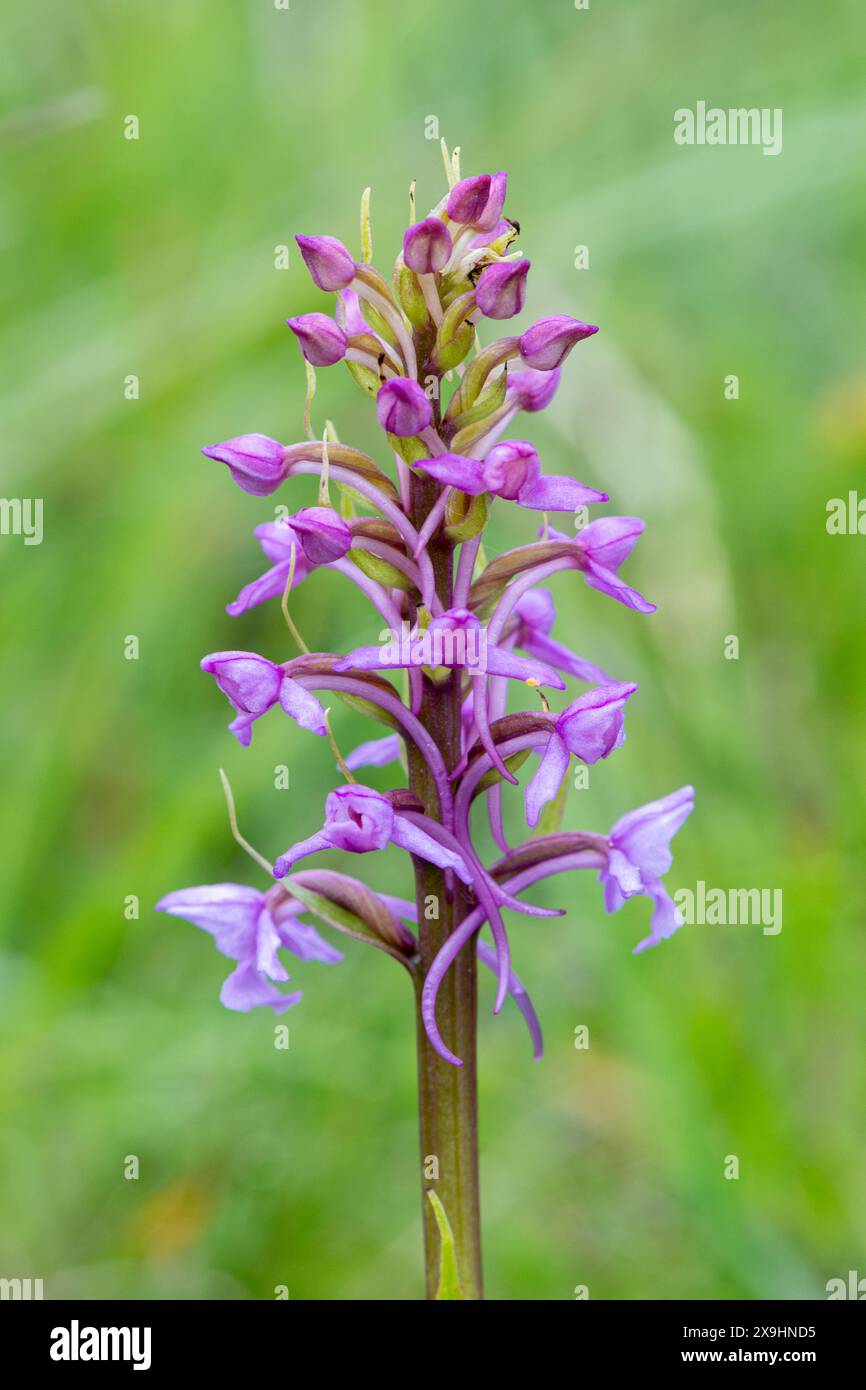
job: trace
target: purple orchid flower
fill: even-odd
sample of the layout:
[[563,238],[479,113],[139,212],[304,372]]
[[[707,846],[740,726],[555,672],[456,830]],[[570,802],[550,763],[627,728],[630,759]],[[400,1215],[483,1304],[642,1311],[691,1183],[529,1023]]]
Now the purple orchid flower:
[[251,743],[253,723],[275,705],[279,705],[300,727],[322,736],[327,732],[323,707],[314,696],[286,674],[282,667],[256,654],[242,651],[224,651],[208,655],[201,662],[201,669],[212,675],[237,712],[237,716],[228,727],[244,747]]
[[490,206],[492,190],[492,178],[488,175],[478,175],[460,181],[451,189],[447,201],[448,216],[453,222],[479,226]]
[[617,912],[628,898],[642,894],[649,896],[653,903],[650,934],[634,948],[636,954],[672,935],[683,922],[661,879],[673,865],[669,842],[691,813],[694,805],[694,788],[687,785],[666,797],[647,804],[627,814],[617,821],[610,833],[608,862],[600,874],[606,910],[610,913]]
[[521,312],[525,302],[526,284],[530,263],[527,259],[494,263],[486,267],[479,278],[476,288],[475,299],[478,308],[488,319],[499,320],[510,318]]
[[345,758],[346,767],[353,772],[363,767],[383,767],[399,760],[403,744],[400,736],[395,734],[364,742],[351,751]]
[[321,313],[311,313],[287,319],[286,323],[297,338],[304,358],[313,366],[322,367],[334,365],[345,358],[348,342],[346,333],[335,320]]
[[516,502],[527,509],[550,511],[573,511],[579,507],[608,501],[608,495],[568,477],[542,477],[540,460],[533,446],[526,441],[508,441],[497,445],[481,460],[452,453],[419,460],[417,466],[438,480],[471,496],[479,496],[486,493]]
[[311,236],[296,235],[296,240],[305,263],[317,287],[325,291],[337,291],[347,288],[355,277],[356,264],[346,247],[336,238],[325,235]]
[[394,377],[383,384],[377,395],[377,412],[380,425],[389,433],[402,437],[409,437],[417,435],[430,426],[432,419],[432,408],[430,400],[417,382],[402,377]]
[[494,230],[499,226],[502,211],[506,197],[507,183],[507,171],[499,171],[490,177],[490,190],[487,202],[480,217],[476,221],[475,225],[486,231]]
[[465,609],[452,609],[444,612],[424,630],[399,634],[385,644],[355,648],[334,665],[335,671],[393,670],[427,667],[465,668],[471,675],[507,677],[564,690],[564,683],[556,671],[543,662],[519,657],[505,647],[491,646],[486,640],[485,630],[476,615]]
[[619,682],[611,685],[594,688],[576,699],[558,717],[537,771],[526,789],[525,797],[527,825],[537,826],[543,806],[556,798],[567,772],[572,753],[589,766],[605,758],[625,742],[624,711],[625,702],[638,688],[636,684]]
[[452,240],[448,229],[440,219],[435,217],[428,218],[408,228],[404,236],[403,249],[404,260],[407,267],[419,274],[428,274],[442,271],[446,266],[452,252]]
[[575,565],[582,571],[587,585],[615,599],[627,607],[646,614],[654,612],[657,606],[647,600],[636,590],[627,585],[618,577],[617,569],[630,554],[646,525],[637,517],[604,517],[590,523],[573,537],[549,528],[546,535],[556,540],[569,542],[575,547]]
[[529,368],[521,371],[509,372],[507,380],[507,390],[509,398],[519,409],[532,413],[539,412],[547,407],[557,390],[561,380],[561,370],[557,368],[544,372]]
[[246,491],[258,496],[270,495],[284,480],[286,475],[286,450],[284,445],[265,435],[254,433],[234,438],[217,445],[204,447],[201,452],[208,457],[224,463],[228,466],[235,481]]
[[227,605],[226,611],[233,616],[238,616],[255,606],[272,598],[279,598],[285,591],[291,569],[293,548],[295,553],[295,563],[292,587],[296,588],[308,575],[313,567],[307,560],[299,539],[286,520],[262,523],[253,530],[267,559],[271,561],[271,567],[255,580],[243,587],[236,599]]
[[250,887],[231,883],[221,883],[170,892],[156,904],[156,909],[186,920],[211,934],[220,953],[238,963],[223,985],[220,998],[225,1007],[245,1013],[256,1007],[271,1007],[278,1016],[299,1001],[302,993],[283,994],[272,982],[285,983],[291,978],[277,955],[280,949],[287,949],[303,961],[315,960],[325,963],[336,963],[343,959],[341,953],[325,942],[314,928],[297,920],[297,915],[305,908],[279,888],[264,894]]
[[330,507],[315,507],[302,510],[287,519],[287,525],[298,535],[305,558],[311,566],[326,565],[343,558],[352,545],[351,531],[345,521]]
[[563,315],[558,315],[546,318],[531,326],[520,338],[519,346],[521,359],[526,367],[547,371],[558,368],[575,345],[598,332],[597,327]]
[[548,589],[536,588],[525,593],[515,606],[516,623],[513,635],[514,644],[533,657],[560,672],[583,681],[604,685],[613,684],[611,677],[600,667],[582,658],[565,646],[549,636],[556,619],[554,600]]
[[358,854],[384,849],[388,844],[398,845],[412,854],[444,869],[452,870],[466,883],[472,883],[472,873],[461,855],[443,845],[430,834],[407,817],[397,812],[388,798],[371,788],[358,783],[350,783],[329,793],[326,802],[324,827],[314,835],[293,845],[277,859],[274,868],[275,878],[284,878],[298,860],[321,850],[334,848]]

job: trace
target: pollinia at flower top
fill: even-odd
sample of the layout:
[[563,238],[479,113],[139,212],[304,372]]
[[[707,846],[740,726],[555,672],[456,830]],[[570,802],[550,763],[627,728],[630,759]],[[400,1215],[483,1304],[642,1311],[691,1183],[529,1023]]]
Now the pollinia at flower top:
[[[541,879],[585,869],[597,872],[608,913],[641,895],[651,901],[650,925],[636,952],[671,936],[680,922],[662,878],[671,865],[670,840],[692,810],[693,788],[682,788],[624,815],[608,832],[556,828],[571,758],[593,765],[621,748],[634,683],[617,680],[552,637],[556,613],[547,583],[560,571],[642,615],[655,608],[618,574],[644,528],[637,517],[602,515],[570,534],[549,525],[549,512],[585,516],[585,508],[608,503],[607,494],[544,468],[531,442],[503,437],[551,401],[570,351],[598,330],[574,317],[554,315],[481,346],[477,330],[512,318],[523,309],[530,264],[515,247],[519,225],[505,216],[506,174],[460,178],[458,153],[444,151],[449,191],[422,221],[412,215],[389,283],[373,265],[368,193],[362,201],[360,261],[332,235],[296,237],[315,286],[336,298],[335,310],[287,319],[307,364],[306,440],[287,445],[253,432],[204,449],[246,491],[265,498],[284,486],[309,504],[254,531],[269,566],[227,606],[233,618],[270,599],[280,604],[301,654],[281,662],[243,649],[214,652],[201,662],[236,712],[228,728],[247,746],[257,720],[278,707],[302,732],[330,740],[343,782],[327,795],[322,824],[284,848],[272,864],[242,841],[272,879],[267,889],[226,883],[171,892],[157,906],[210,932],[219,951],[235,964],[220,993],[229,1010],[269,1007],[280,1015],[302,997],[279,989],[290,979],[280,953],[331,964],[342,957],[302,915],[378,947],[406,967],[416,991],[427,1296],[481,1298],[476,1099],[476,962],[494,972],[496,1014],[510,996],[526,1020],[536,1058],[541,1054],[541,1029],[527,993],[512,969],[504,913],[551,918],[563,913],[531,905],[522,895]],[[344,654],[308,651],[289,614],[289,596],[321,566],[336,570],[370,600],[370,642]],[[374,402],[390,469],[338,438],[330,422],[319,441],[309,425],[316,369],[342,363]],[[357,877],[313,864],[329,848],[363,856],[391,844],[408,851],[415,876],[412,900],[379,893]],[[386,733],[340,758],[320,696],[326,692],[385,725]],[[481,544],[497,500],[530,513],[526,544],[489,559]],[[531,756],[539,758],[524,791],[527,836],[512,846],[505,837],[502,791]],[[497,856],[487,864],[476,844],[473,811],[483,798]],[[394,764],[398,787],[383,793],[355,779],[364,768]],[[509,691],[529,707],[509,713]],[[567,696],[567,679],[588,688]]]

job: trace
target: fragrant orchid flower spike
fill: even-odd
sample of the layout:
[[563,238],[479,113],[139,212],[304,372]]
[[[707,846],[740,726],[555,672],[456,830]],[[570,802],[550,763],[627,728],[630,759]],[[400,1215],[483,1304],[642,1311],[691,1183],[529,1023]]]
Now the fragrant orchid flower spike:
[[[565,358],[598,329],[563,312],[538,319],[522,332],[507,323],[526,306],[530,262],[514,244],[521,226],[505,207],[506,173],[460,176],[460,157],[443,145],[447,183],[428,213],[416,212],[416,188],[410,190],[410,222],[389,266],[374,266],[369,189],[361,196],[360,257],[330,234],[296,238],[314,285],[337,298],[331,309],[287,318],[307,365],[302,441],[287,446],[263,433],[243,434],[205,448],[246,492],[265,499],[285,484],[284,504],[254,529],[268,566],[227,607],[237,618],[331,567],[368,606],[368,618],[346,613],[356,645],[348,653],[329,650],[327,627],[308,650],[283,603],[290,635],[303,654],[278,663],[249,650],[214,651],[200,663],[232,705],[231,733],[248,746],[257,720],[278,706],[302,729],[327,738],[345,783],[327,793],[322,825],[271,861],[272,851],[297,835],[306,791],[285,802],[290,826],[262,852],[242,837],[227,788],[231,832],[267,875],[267,891],[224,882],[167,894],[157,908],[206,930],[232,966],[220,996],[229,1009],[270,1008],[280,1015],[301,997],[287,991],[286,951],[302,962],[335,963],[341,955],[300,918],[308,911],[331,929],[379,947],[406,968],[417,1005],[422,1153],[440,1152],[443,1173],[458,1172],[457,1138],[466,1146],[467,1180],[438,1188],[457,1239],[458,1280],[469,1298],[481,1294],[472,1175],[472,1096],[460,1090],[461,1135],[441,1125],[442,1061],[458,1068],[475,1032],[462,1024],[476,1015],[474,958],[496,972],[495,1013],[510,993],[526,1016],[537,1056],[542,1045],[537,1017],[511,965],[506,913],[550,918],[563,912],[526,901],[524,893],[546,878],[584,868],[599,874],[608,913],[637,895],[651,899],[651,926],[638,951],[671,935],[680,921],[664,879],[671,866],[670,842],[694,806],[691,786],[627,813],[609,831],[549,829],[511,845],[503,795],[528,757],[539,759],[524,788],[526,821],[535,830],[552,801],[558,818],[572,757],[598,766],[625,742],[625,708],[639,687],[618,680],[556,639],[557,612],[548,582],[568,584],[568,602],[593,606],[599,601],[573,580],[645,615],[655,607],[618,575],[645,526],[637,516],[607,516],[556,532],[546,518],[534,544],[527,512],[576,513],[608,500],[608,493],[543,468],[534,442],[506,437],[519,410],[527,427],[560,388]],[[342,365],[368,405],[374,399],[378,445],[367,452],[340,438],[330,421],[319,421],[313,368]],[[363,855],[394,846],[406,851],[415,879],[415,905],[310,859],[322,852]],[[345,705],[385,726],[343,758],[318,697],[328,691],[337,715]],[[493,552],[489,534],[494,499],[511,503],[511,523],[524,533],[505,554]],[[355,782],[353,768],[398,766],[390,792]],[[502,857],[491,864],[476,845],[474,819],[483,810]],[[428,1281],[433,1293],[439,1245],[428,1221]],[[437,1025],[437,995],[447,976],[449,1004]],[[448,921],[432,928],[428,907],[448,906]],[[548,699],[537,687],[563,693],[572,679],[591,686]],[[324,609],[308,617],[321,629]]]

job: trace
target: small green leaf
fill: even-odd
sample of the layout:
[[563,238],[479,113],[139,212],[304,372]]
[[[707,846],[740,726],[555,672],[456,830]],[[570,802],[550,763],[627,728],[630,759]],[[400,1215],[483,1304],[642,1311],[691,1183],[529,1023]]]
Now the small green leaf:
[[445,536],[452,542],[460,542],[471,539],[483,530],[489,518],[491,499],[489,494],[469,498],[464,493],[455,492],[450,495],[446,504],[445,521]]
[[364,364],[351,361],[347,361],[346,366],[358,385],[368,394],[375,397],[378,392],[380,385],[377,374]]
[[342,691],[335,691],[334,694],[341,702],[364,716],[382,724],[391,729],[402,730],[399,720],[377,704],[362,697]]
[[465,1301],[459,1282],[455,1244],[452,1229],[443,1205],[437,1194],[432,1190],[428,1190],[426,1194],[433,1209],[440,1237],[440,1261],[439,1282],[435,1300]]
[[405,591],[411,590],[413,586],[411,580],[401,571],[380,557],[362,549],[354,547],[348,551],[348,557],[364,574],[382,584],[387,588],[398,588]]
[[388,433],[388,440],[392,447],[406,463],[411,465],[421,459],[429,458],[429,450],[419,436],[403,437]]
[[295,878],[290,876],[283,880],[284,886],[305,905],[308,910],[318,916],[321,920],[350,935],[379,944],[379,938],[360,917],[331,899],[301,886]]

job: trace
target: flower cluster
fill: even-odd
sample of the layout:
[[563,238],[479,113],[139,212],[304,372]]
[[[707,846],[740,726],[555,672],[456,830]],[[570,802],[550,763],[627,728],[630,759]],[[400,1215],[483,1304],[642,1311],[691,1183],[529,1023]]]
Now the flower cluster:
[[[377,945],[416,972],[419,968],[416,906],[330,869],[294,871],[298,863],[331,848],[359,856],[396,844],[410,855],[417,872],[439,871],[444,891],[460,902],[453,929],[421,981],[422,1018],[432,1044],[451,1064],[461,1065],[436,1026],[437,989],[460,951],[475,938],[479,958],[497,974],[496,1011],[510,994],[525,1015],[538,1054],[541,1037],[531,1003],[511,967],[503,911],[533,916],[561,915],[525,902],[523,891],[543,878],[578,869],[597,871],[608,913],[638,895],[651,899],[650,928],[636,952],[671,935],[680,921],[663,879],[671,864],[670,840],[692,810],[693,790],[684,787],[623,816],[608,833],[560,830],[556,818],[572,759],[595,765],[623,746],[627,707],[638,685],[612,677],[550,636],[557,616],[548,583],[560,571],[579,571],[588,587],[641,614],[655,607],[618,574],[644,528],[638,517],[602,515],[586,523],[586,509],[608,503],[606,492],[546,470],[532,442],[503,436],[553,400],[569,353],[598,330],[569,315],[551,315],[481,346],[478,329],[512,319],[524,308],[530,264],[515,247],[519,225],[505,216],[506,173],[465,178],[449,163],[449,191],[422,221],[413,215],[389,282],[373,267],[369,222],[362,209],[362,258],[329,234],[296,237],[315,287],[335,297],[334,313],[312,312],[286,320],[308,365],[308,432],[315,369],[343,363],[374,403],[390,468],[337,438],[333,430],[289,445],[253,432],[204,449],[245,491],[266,498],[288,483],[309,504],[255,528],[269,568],[242,589],[226,610],[236,618],[268,600],[282,600],[287,619],[290,594],[320,566],[337,571],[369,599],[379,637],[347,653],[307,652],[282,662],[245,650],[216,651],[201,662],[235,710],[230,729],[244,746],[250,744],[254,722],[277,706],[305,732],[332,739],[321,692],[332,692],[373,713],[389,730],[338,761],[345,782],[327,795],[322,827],[289,845],[275,861],[269,891],[224,883],[170,893],[158,906],[207,930],[235,967],[223,986],[221,1001],[232,1010],[268,1006],[281,1013],[301,997],[278,990],[289,978],[278,952],[333,964],[342,957],[299,917],[309,911],[329,925]],[[497,500],[535,514],[525,545],[488,559],[481,542]],[[540,759],[524,790],[527,837],[511,846],[504,831],[502,789],[532,754]],[[454,697],[458,744],[449,752],[428,719],[430,693],[446,684]],[[358,769],[402,764],[413,770],[407,785],[382,793],[355,780]],[[482,793],[499,858],[486,864],[476,844],[472,805]],[[575,514],[571,532],[551,528],[549,512]],[[508,712],[509,693],[524,688],[530,708]],[[572,697],[562,696],[570,680],[588,687]],[[484,926],[492,931],[493,947],[477,938]]]

